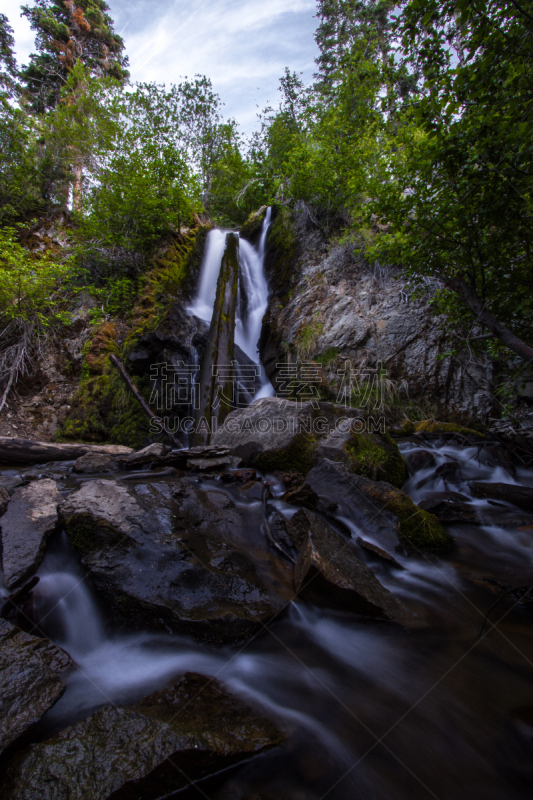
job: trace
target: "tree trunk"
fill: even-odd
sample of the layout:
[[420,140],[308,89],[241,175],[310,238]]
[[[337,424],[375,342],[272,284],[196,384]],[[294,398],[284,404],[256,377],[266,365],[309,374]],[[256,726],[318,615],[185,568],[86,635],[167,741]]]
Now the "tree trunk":
[[476,317],[476,321],[485,326],[497,338],[507,347],[529,363],[533,363],[533,348],[521,340],[510,331],[491,314],[484,306],[485,304],[477,294],[475,290],[460,278],[452,278],[446,281],[450,288],[454,290],[465,301],[467,305]]
[[[109,357],[114,366],[117,368],[128,388],[150,420],[156,418],[156,415],[142,396],[128,374],[125,368],[119,359],[112,353]],[[179,439],[172,433],[165,430],[165,433],[172,443],[175,448],[182,449],[183,445]]]
[[73,211],[78,212],[82,212],[82,191],[83,169],[82,164],[75,164],[73,168],[74,179],[73,184]]

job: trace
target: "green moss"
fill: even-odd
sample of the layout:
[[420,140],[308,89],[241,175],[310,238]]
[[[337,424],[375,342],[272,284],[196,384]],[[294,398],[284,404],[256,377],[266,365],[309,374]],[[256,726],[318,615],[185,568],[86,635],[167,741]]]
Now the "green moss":
[[266,210],[266,206],[264,206],[256,212],[251,213],[246,221],[243,225],[240,231],[240,237],[254,244],[259,237],[261,233]]
[[377,483],[372,486],[364,487],[364,491],[380,506],[398,516],[400,545],[406,550],[416,553],[422,551],[445,551],[451,549],[454,545],[453,540],[440,524],[437,517],[421,509],[415,505],[409,496],[400,490],[383,483]]
[[[63,440],[99,442],[108,442],[141,448],[147,442],[149,422],[146,416],[126,387],[118,373],[108,361],[102,374],[83,380],[72,402],[70,411],[61,430]],[[149,378],[135,378],[137,387],[148,401],[150,394]]]
[[315,452],[315,438],[309,434],[302,433],[296,435],[288,447],[261,454],[255,458],[255,466],[266,472],[272,472],[277,470],[286,471],[295,471],[300,472],[304,476],[316,465],[317,459]]
[[273,292],[284,305],[290,301],[295,280],[294,271],[296,251],[296,240],[291,213],[286,207],[277,205],[273,207],[273,222],[268,235],[267,244],[266,269]]
[[352,433],[351,440],[343,447],[349,459],[349,467],[352,472],[374,481],[385,481],[400,489],[408,476],[407,466],[394,440],[387,434]]
[[393,431],[396,435],[405,436],[409,436],[415,433],[415,423],[408,419],[403,419],[398,423],[393,426]]
[[315,357],[315,361],[319,363],[324,366],[327,366],[333,362],[338,355],[340,349],[336,347],[329,347],[325,353],[320,354]]
[[480,438],[484,438],[484,435],[478,431],[452,423],[448,423],[436,422],[432,420],[426,420],[414,424],[414,432],[419,433],[458,433],[467,436],[473,435]]

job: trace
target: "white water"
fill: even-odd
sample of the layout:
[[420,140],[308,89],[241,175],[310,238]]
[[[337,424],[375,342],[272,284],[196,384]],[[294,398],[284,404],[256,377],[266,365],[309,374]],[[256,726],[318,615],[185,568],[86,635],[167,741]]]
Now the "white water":
[[[259,387],[253,396],[249,396],[249,401],[252,402],[263,397],[274,395],[274,390],[260,361],[258,346],[263,318],[268,305],[268,285],[264,268],[264,261],[267,235],[271,222],[271,207],[266,212],[257,249],[244,239],[239,239],[239,279],[236,311],[235,342],[250,360],[259,368]],[[206,250],[201,269],[198,291],[195,300],[188,308],[190,314],[198,317],[207,323],[211,322],[216,293],[216,288],[228,230],[217,229],[210,232],[207,239]],[[246,396],[246,377],[241,383],[241,396]]]
[[201,269],[198,291],[195,300],[188,308],[189,313],[209,323],[211,321],[216,294],[217,281],[225,246],[227,230],[216,229],[209,232],[206,243],[206,247]]

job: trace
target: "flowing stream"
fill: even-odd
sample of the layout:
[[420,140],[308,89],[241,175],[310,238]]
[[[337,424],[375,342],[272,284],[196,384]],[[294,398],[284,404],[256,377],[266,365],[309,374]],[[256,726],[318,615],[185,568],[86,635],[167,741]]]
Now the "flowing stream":
[[[516,507],[473,498],[467,481],[478,480],[533,486],[533,470],[518,469],[514,475],[496,463],[489,446],[472,447],[411,437],[399,444],[410,465],[418,458],[405,489],[416,502],[454,492],[479,516],[478,522],[448,526],[458,546],[447,558],[396,555],[400,569],[367,554],[365,558],[382,583],[415,612],[419,625],[411,630],[345,612],[328,611],[294,601],[264,634],[243,647],[211,649],[183,637],[151,634],[119,635],[113,632],[91,591],[65,533],[53,539],[40,569],[34,607],[41,630],[70,653],[76,663],[63,697],[43,718],[36,733],[43,738],[108,703],[132,703],[190,670],[217,678],[231,690],[257,703],[290,733],[290,747],[267,753],[209,782],[178,793],[179,798],[314,800],[406,800],[432,798],[440,800],[530,798],[533,781],[533,633],[530,611],[509,596],[495,609],[480,638],[478,634],[486,612],[507,586],[533,581],[533,531],[506,524],[501,514],[518,513]],[[241,241],[241,288],[247,299],[247,311],[239,316],[236,335],[241,348],[254,362],[267,291],[263,265],[268,214],[257,250]],[[209,236],[198,296],[191,312],[208,320],[226,235],[214,230]],[[261,536],[261,503],[242,497],[234,486],[204,480],[199,488],[225,492],[248,516],[254,537]],[[271,505],[288,516],[296,510],[279,500],[282,489],[271,476],[274,497]],[[348,517],[343,519],[355,537],[362,534]],[[64,482],[66,490],[80,484],[72,476]],[[444,464],[454,464],[454,468],[434,474]]]

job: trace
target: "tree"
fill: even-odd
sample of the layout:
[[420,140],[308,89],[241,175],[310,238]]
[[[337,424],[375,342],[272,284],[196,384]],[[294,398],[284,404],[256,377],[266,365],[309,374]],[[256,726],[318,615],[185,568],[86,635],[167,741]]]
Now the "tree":
[[123,56],[124,42],[114,31],[107,3],[102,0],[65,0],[58,2],[51,0],[37,0],[33,6],[23,6],[23,14],[29,19],[31,26],[37,33],[36,42],[38,53],[30,55],[30,64],[22,69],[21,75],[32,110],[42,112],[56,107],[69,74],[79,60],[93,77],[110,76],[123,83],[127,78],[127,58]]
[[11,97],[13,93],[17,76],[17,65],[13,50],[14,44],[13,30],[10,25],[8,19],[5,15],[0,13],[0,91],[1,95]]
[[378,42],[381,56],[385,62],[391,50],[391,41],[392,21],[390,13],[395,4],[389,0],[319,0],[317,16],[320,20],[315,36],[320,52],[316,60],[319,70],[317,76],[317,87],[327,94],[331,93],[338,78],[337,73],[345,56],[350,53],[358,42],[374,40]]
[[528,361],[533,361],[533,348],[526,341],[533,341],[533,173],[531,163],[533,148],[533,3],[478,1],[475,5],[465,0],[411,0],[405,4],[400,22],[407,63],[422,73],[423,81],[416,105],[405,108],[397,117],[395,146],[383,158],[380,180],[374,180],[372,212],[391,224],[391,232],[379,242],[378,249],[403,264],[414,280],[435,279],[445,287],[445,306],[450,312],[458,309],[458,300],[498,341]]

